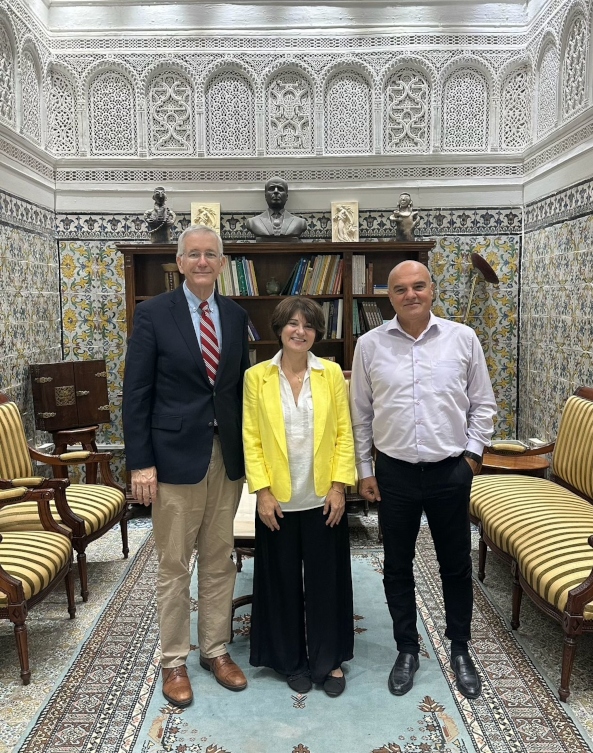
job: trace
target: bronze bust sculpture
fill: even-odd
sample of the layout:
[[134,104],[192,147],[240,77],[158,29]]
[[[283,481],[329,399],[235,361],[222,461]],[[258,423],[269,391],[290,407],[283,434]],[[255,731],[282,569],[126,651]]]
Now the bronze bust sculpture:
[[418,211],[413,209],[413,203],[409,193],[404,192],[400,196],[398,206],[389,219],[396,222],[396,231],[395,240],[407,242],[414,241],[414,232],[415,228],[420,222]]
[[252,218],[247,219],[246,224],[247,228],[256,236],[257,240],[270,240],[288,238],[296,240],[305,230],[307,226],[306,220],[290,213],[284,209],[288,196],[288,184],[281,178],[275,177],[267,181],[265,188],[265,196],[268,206],[268,210]]
[[171,242],[171,230],[174,224],[176,216],[174,212],[166,206],[166,193],[164,187],[156,187],[153,194],[154,206],[152,210],[148,210],[143,214],[148,226],[152,243],[167,243]]

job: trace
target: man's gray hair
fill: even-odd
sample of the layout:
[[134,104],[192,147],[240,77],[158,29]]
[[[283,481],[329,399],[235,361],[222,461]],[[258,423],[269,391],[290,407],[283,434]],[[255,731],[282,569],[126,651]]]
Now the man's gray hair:
[[223,242],[221,236],[212,228],[205,225],[191,225],[184,230],[180,235],[178,239],[177,256],[178,257],[182,256],[185,250],[185,245],[187,237],[194,234],[199,235],[208,233],[214,235],[217,241],[217,247],[220,256],[223,256]]

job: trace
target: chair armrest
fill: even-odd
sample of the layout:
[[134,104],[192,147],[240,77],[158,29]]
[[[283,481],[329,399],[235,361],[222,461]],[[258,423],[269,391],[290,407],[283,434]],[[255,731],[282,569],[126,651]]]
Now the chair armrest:
[[32,476],[30,477],[23,477],[13,478],[11,482],[13,486],[37,487],[42,486],[46,478],[42,476]]
[[70,485],[69,479],[59,479],[42,477],[22,477],[11,479],[0,479],[0,489],[12,489],[16,487],[24,487],[40,489],[46,489],[61,490]]
[[530,448],[530,449],[525,451],[525,455],[538,455],[547,454],[553,452],[555,447],[555,441],[537,447]]
[[[74,513],[67,503],[66,494],[66,488],[71,484],[68,478],[50,478],[32,477],[35,482],[40,478],[42,482],[35,484],[35,489],[30,489],[27,491],[48,492],[50,497],[54,499],[57,510],[63,522],[78,535],[83,535],[85,526],[84,520]],[[0,479],[0,489],[13,489],[18,486],[24,487],[29,485],[24,482],[30,479],[20,478],[12,480]]]
[[22,486],[20,487],[15,487],[8,489],[3,489],[0,493],[0,507],[3,507],[13,503],[22,501],[28,490]]
[[39,517],[44,530],[59,533],[71,539],[71,531],[60,525],[53,517],[51,513],[50,503],[54,495],[53,490],[49,489],[41,490],[38,489],[32,490],[22,486],[9,489],[4,489],[0,491],[0,509],[10,506],[32,501],[37,502]]
[[530,447],[524,443],[513,440],[506,441],[505,440],[496,441],[490,446],[486,446],[484,450],[486,454],[531,456],[546,454],[552,452],[555,446],[555,442],[548,443],[537,447]]
[[65,462],[70,463],[74,463],[78,461],[87,461],[92,453],[89,451],[71,451],[58,455],[59,459]]
[[109,463],[113,456],[110,452],[75,451],[64,453],[58,456],[40,452],[30,447],[29,448],[30,455],[32,459],[46,464],[54,468],[58,467],[67,468],[71,465],[99,465],[101,478],[104,485],[112,487],[125,494],[125,488],[116,483],[113,477]]
[[53,467],[66,467],[70,465],[89,464],[97,464],[110,461],[112,457],[112,453],[96,453],[88,451],[75,451],[64,453],[58,456],[40,452],[32,448],[29,448],[31,459],[44,463]]

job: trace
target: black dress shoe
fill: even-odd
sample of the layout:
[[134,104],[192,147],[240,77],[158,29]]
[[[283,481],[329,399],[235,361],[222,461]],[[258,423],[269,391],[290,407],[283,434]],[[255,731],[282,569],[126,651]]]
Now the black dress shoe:
[[344,675],[340,676],[332,676],[330,673],[326,678],[323,684],[323,688],[326,694],[330,697],[337,697],[342,694],[346,686],[346,679]]
[[395,695],[404,695],[412,688],[414,676],[419,667],[419,660],[418,656],[408,653],[400,652],[390,673],[388,681],[388,687],[390,692]]
[[475,699],[480,696],[482,688],[480,679],[474,664],[469,654],[460,654],[451,659],[451,667],[455,674],[457,690],[468,699]]
[[291,689],[301,695],[309,692],[312,688],[312,683],[310,675],[307,671],[300,674],[288,676],[287,679],[287,683]]

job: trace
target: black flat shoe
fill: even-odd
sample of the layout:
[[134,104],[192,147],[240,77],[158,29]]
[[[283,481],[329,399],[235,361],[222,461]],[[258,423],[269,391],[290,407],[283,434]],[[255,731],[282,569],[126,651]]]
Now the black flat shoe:
[[480,696],[482,688],[481,681],[474,664],[469,654],[461,654],[452,658],[450,664],[455,674],[457,690],[465,697],[471,699],[475,699]]
[[340,676],[332,676],[330,673],[326,678],[323,684],[323,688],[326,694],[330,697],[337,697],[342,694],[346,686],[346,679],[344,675]]
[[390,673],[388,681],[388,686],[389,690],[392,694],[400,696],[405,694],[412,688],[414,676],[419,667],[419,657],[409,653],[400,652]]
[[302,673],[300,674],[288,676],[287,681],[288,686],[297,693],[302,695],[310,691],[312,687],[312,682],[309,673]]

